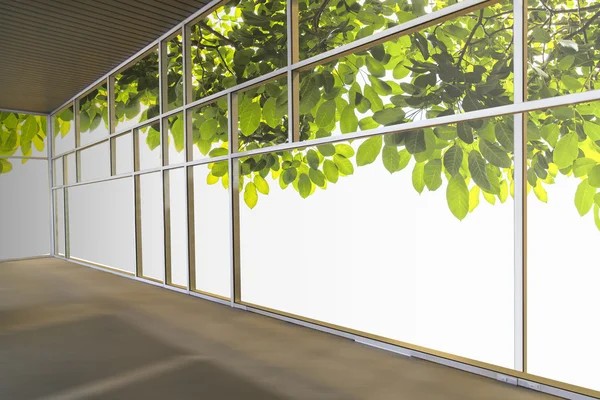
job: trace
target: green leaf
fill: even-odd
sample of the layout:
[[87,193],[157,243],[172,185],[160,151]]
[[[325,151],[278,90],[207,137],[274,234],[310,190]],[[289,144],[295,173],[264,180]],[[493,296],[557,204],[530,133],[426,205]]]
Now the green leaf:
[[425,151],[426,149],[425,135],[423,130],[419,130],[415,131],[411,131],[406,133],[405,143],[406,149],[409,153],[414,154],[420,153]]
[[311,168],[309,170],[309,177],[311,181],[315,184],[320,187],[325,187],[326,179],[324,173],[317,169]]
[[537,198],[541,201],[545,203],[549,202],[548,201],[548,195],[546,191],[543,187],[540,180],[537,184],[533,189],[533,191]]
[[567,168],[571,166],[578,155],[578,138],[577,134],[573,132],[568,134],[564,136],[558,141],[554,151],[553,158],[555,163],[559,169]]
[[396,66],[393,70],[393,75],[394,79],[399,80],[409,75],[410,71],[403,64],[403,60],[401,60]]
[[589,184],[587,179],[581,182],[578,186],[575,196],[575,205],[580,215],[583,216],[587,214],[590,210],[594,202],[594,196],[596,193],[596,189]]
[[320,153],[324,156],[332,156],[335,154],[336,150],[334,145],[332,144],[323,144],[325,145],[320,145],[316,146],[316,147]]
[[481,189],[489,193],[493,193],[493,189],[488,177],[486,169],[486,163],[480,153],[474,150],[469,153],[468,160],[468,167],[474,181]]
[[368,70],[370,74],[376,77],[380,78],[385,76],[385,68],[382,63],[378,61],[374,58],[370,56],[366,56],[365,59],[366,65]]
[[171,127],[171,134],[173,139],[173,143],[176,151],[179,152],[183,151],[184,147],[184,137],[183,118],[182,116],[176,117],[176,118]]
[[380,124],[385,126],[397,124],[403,122],[405,115],[404,111],[400,108],[385,108],[385,109],[375,112],[372,117],[376,122]]
[[358,119],[354,111],[354,107],[347,105],[343,110],[341,114],[340,123],[340,129],[342,133],[352,133],[358,131]]
[[490,142],[485,139],[480,139],[479,144],[479,148],[481,153],[488,162],[498,167],[503,168],[510,168],[511,164],[511,160],[507,153],[498,146]]
[[596,141],[600,140],[600,125],[598,125],[592,122],[587,121],[583,121],[583,128],[585,133],[592,141]]
[[569,75],[564,75],[561,77],[561,81],[566,88],[571,91],[576,91],[582,88],[583,86],[584,85],[575,78]]
[[406,150],[405,149],[398,152],[398,153],[400,157],[399,166],[397,171],[400,171],[404,169],[409,163],[412,157],[410,153]]
[[257,130],[260,125],[261,115],[261,108],[258,103],[247,100],[248,101],[244,101],[240,104],[239,115],[239,127],[242,135],[246,136],[250,136]]
[[362,166],[370,164],[374,162],[379,154],[381,150],[383,140],[382,136],[373,136],[362,143],[359,147],[357,151],[357,156],[356,158],[357,166]]
[[327,127],[334,121],[336,108],[336,104],[334,100],[328,100],[321,104],[321,105],[318,109],[315,119],[315,123],[316,123],[318,127],[323,128]]
[[36,118],[32,115],[28,115],[24,123],[21,127],[21,143],[30,142],[36,135],[38,131],[38,124]]
[[472,144],[474,140],[472,129],[468,124],[464,123],[461,123],[457,124],[457,134],[460,139],[467,144]]
[[578,52],[579,51],[579,47],[577,43],[571,40],[560,40],[558,41],[560,45],[561,46],[574,52]]
[[456,175],[449,180],[446,192],[446,197],[449,208],[452,213],[457,219],[462,220],[465,218],[469,211],[469,191],[465,182],[461,175]]
[[442,173],[442,161],[439,159],[433,159],[425,164],[424,169],[424,181],[427,187],[430,191],[434,191],[438,189],[442,184],[441,171]]
[[258,196],[256,187],[254,183],[253,182],[249,182],[246,186],[244,192],[244,200],[247,206],[251,209],[253,209],[257,203],[258,199]]
[[536,42],[543,43],[547,43],[551,41],[551,37],[549,32],[545,28],[535,27],[532,32],[534,38]]
[[318,169],[320,162],[319,156],[315,150],[309,149],[306,155],[306,157],[308,165],[312,168]]
[[256,188],[258,192],[265,195],[269,194],[269,186],[265,179],[261,176],[259,175],[255,175],[253,181]]
[[600,207],[596,204],[594,204],[594,221],[596,226],[599,231],[600,229]]
[[306,198],[310,195],[312,188],[312,184],[309,177],[306,174],[302,173],[299,178],[298,185],[298,189],[299,193],[302,198]]
[[400,155],[396,147],[392,146],[384,146],[382,153],[382,159],[384,167],[391,173],[398,172],[400,165]]
[[336,165],[333,161],[329,160],[325,160],[323,164],[323,171],[325,176],[329,182],[335,183],[338,181],[339,175],[338,169]]
[[13,169],[12,164],[9,160],[5,159],[0,159],[0,174],[4,174],[9,172]]
[[354,156],[355,152],[353,147],[347,144],[341,143],[343,144],[339,144],[335,145],[335,152],[345,157],[346,158],[350,158]]
[[418,193],[421,194],[425,186],[424,175],[424,167],[425,167],[424,163],[416,163],[413,169],[412,176],[412,182],[413,186]]
[[587,180],[589,185],[598,188],[600,187],[600,165],[596,165],[589,171]]
[[350,160],[343,156],[336,153],[333,157],[333,161],[335,164],[339,172],[344,175],[352,175],[354,172],[354,167],[351,162]]
[[443,159],[443,165],[450,175],[454,176],[458,174],[462,164],[463,156],[463,151],[458,145],[454,145],[445,152]]
[[575,57],[571,55],[566,55],[568,56],[563,56],[558,63],[558,68],[564,71],[567,71],[573,64],[575,60]]
[[212,139],[216,132],[218,127],[218,121],[215,119],[208,119],[202,123],[199,128],[200,136],[203,140],[207,140],[208,141]]
[[314,79],[310,78],[306,84],[302,86],[300,94],[300,113],[305,114],[309,113],[318,103],[321,98],[319,88]]
[[503,122],[500,122],[495,125],[494,133],[498,141],[506,150],[510,151],[514,151],[514,132],[513,127]]
[[290,168],[289,168],[284,171],[282,179],[285,184],[289,184],[295,180],[297,176],[297,172],[296,168],[292,167]]
[[470,212],[474,211],[479,204],[480,202],[480,188],[477,186],[473,186],[469,192],[469,212]]
[[580,158],[576,159],[573,165],[573,172],[575,177],[582,177],[588,174],[590,170],[596,166],[597,162],[593,159],[583,157],[585,158]]
[[271,97],[264,102],[262,111],[262,115],[266,123],[272,128],[276,128],[279,124],[281,120],[277,118],[276,114],[277,102],[275,98]]

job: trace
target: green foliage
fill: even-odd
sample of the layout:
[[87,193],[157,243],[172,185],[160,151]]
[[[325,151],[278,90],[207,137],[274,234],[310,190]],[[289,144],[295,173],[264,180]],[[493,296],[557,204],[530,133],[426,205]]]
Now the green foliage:
[[87,94],[79,99],[79,125],[80,133],[83,135],[101,128],[107,135],[109,130],[108,107],[108,94],[107,85],[104,84],[97,87]]
[[[32,156],[34,149],[41,153],[45,152],[46,128],[46,117],[26,114],[7,112],[0,112],[0,155],[5,157],[9,156],[20,155],[27,157]],[[12,169],[12,164],[10,160],[5,159],[1,159],[0,174],[9,173]],[[23,158],[22,163],[28,162],[28,158]],[[18,154],[19,149],[21,154]]]

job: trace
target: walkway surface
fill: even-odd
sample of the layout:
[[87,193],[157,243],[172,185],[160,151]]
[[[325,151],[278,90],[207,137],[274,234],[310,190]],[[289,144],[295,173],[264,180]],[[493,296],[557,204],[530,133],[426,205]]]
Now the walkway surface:
[[25,261],[0,263],[0,399],[14,400],[29,399],[128,399],[234,399],[238,400],[321,399],[428,399],[457,399],[539,400],[556,398],[425,361],[410,358],[358,344],[349,340],[149,285],[56,259],[39,259]]

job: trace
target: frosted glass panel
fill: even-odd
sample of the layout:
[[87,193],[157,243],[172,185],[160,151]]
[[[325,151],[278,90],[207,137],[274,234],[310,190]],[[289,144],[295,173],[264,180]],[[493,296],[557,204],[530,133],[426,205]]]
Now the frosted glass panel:
[[133,172],[133,144],[132,140],[133,136],[130,132],[112,139],[113,151],[114,172],[116,175]]
[[[201,291],[218,295],[229,298],[231,296],[230,249],[229,242],[230,238],[229,227],[229,191],[224,185],[228,178],[215,179],[207,165],[194,166],[190,171],[193,175],[194,222],[195,264],[195,289]],[[226,170],[227,163],[223,162]]]
[[76,183],[76,172],[77,174],[76,167],[77,163],[76,161],[76,157],[75,153],[71,153],[66,156],[65,155],[66,165],[66,174],[65,174],[67,179],[66,184],[72,184]]
[[527,284],[528,372],[540,376],[595,390],[600,392],[600,370],[598,362],[600,358],[600,325],[598,315],[600,276],[597,256],[600,237],[600,149],[597,144],[598,108],[599,102],[543,110],[530,113],[528,128],[529,147],[532,151],[527,179],[529,187],[527,221]]
[[75,148],[75,125],[73,111],[73,107],[71,106],[64,109],[53,116],[53,133],[54,145],[53,149],[54,155],[65,153]]
[[98,179],[106,178],[110,176],[110,148],[108,140],[85,149],[80,152],[80,177],[82,182]]
[[168,147],[165,153],[165,159],[164,164],[167,165],[179,164],[185,162],[184,141],[184,128],[183,113],[178,113],[163,120],[165,124],[166,134],[164,142]]
[[[514,368],[513,200],[507,193],[511,164],[508,152],[499,148],[495,154],[504,153],[502,164],[507,168],[497,168],[486,161],[475,146],[462,142],[455,126],[438,133],[442,140],[430,130],[405,133],[334,145],[327,145],[300,151],[248,158],[241,164],[242,188],[240,195],[241,301],[508,368]],[[487,121],[478,127],[482,133],[492,129],[503,121]],[[464,179],[481,171],[490,171],[484,180],[477,174],[478,185]],[[420,137],[428,137],[421,151],[415,151],[413,140],[420,142]],[[483,138],[475,136],[475,144],[484,150]],[[445,152],[426,149],[428,142]],[[486,157],[497,161],[485,150]]]
[[44,255],[50,253],[50,217],[48,185],[48,162],[44,160],[29,160],[23,164],[21,159],[2,159],[0,162],[5,166],[9,161],[12,165],[12,170],[0,174],[0,260]]
[[141,253],[138,254],[141,264],[141,272],[144,277],[152,278],[162,282],[164,281],[164,251],[163,192],[161,172],[146,174],[137,176],[139,194],[138,205],[137,236],[138,244],[141,244]]
[[62,157],[52,161],[53,163],[53,168],[54,182],[53,186],[61,186],[64,184],[64,180],[63,169],[64,171],[63,163],[63,159]]
[[65,230],[64,207],[64,193],[63,189],[59,189],[54,191],[55,199],[54,197],[55,211],[55,245],[56,247],[55,252],[62,256],[65,256]]
[[134,139],[135,141],[135,169],[136,171],[161,167],[162,163],[160,129],[160,123],[155,123],[135,131]]
[[135,273],[134,213],[133,186],[132,178],[125,178],[115,180],[72,187],[68,189],[69,199],[69,215],[70,253],[72,257],[132,273]]
[[168,196],[169,201],[165,210],[169,224],[168,226],[170,250],[170,283],[184,287],[187,287],[188,279],[188,253],[187,230],[187,214],[186,181],[185,170],[182,168],[166,172],[165,178],[169,185]]

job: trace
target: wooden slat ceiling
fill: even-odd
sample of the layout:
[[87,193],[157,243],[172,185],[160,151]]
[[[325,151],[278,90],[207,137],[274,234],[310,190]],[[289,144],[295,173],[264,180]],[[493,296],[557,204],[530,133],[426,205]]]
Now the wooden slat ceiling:
[[70,98],[202,7],[207,1],[193,0],[0,0],[0,108],[32,111],[46,113],[53,111]]

